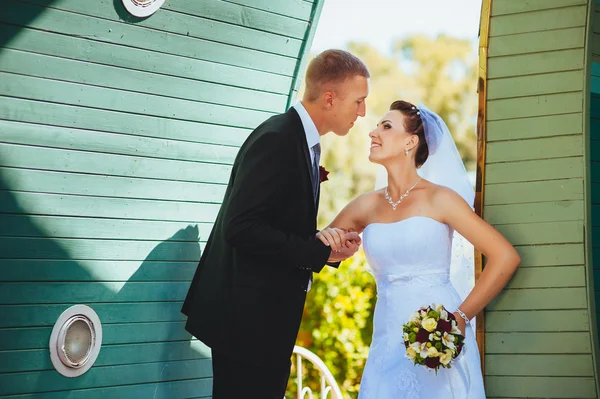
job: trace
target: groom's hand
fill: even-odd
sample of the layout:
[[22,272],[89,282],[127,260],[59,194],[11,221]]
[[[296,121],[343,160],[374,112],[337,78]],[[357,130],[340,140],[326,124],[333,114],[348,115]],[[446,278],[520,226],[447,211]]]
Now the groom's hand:
[[336,252],[332,251],[330,256],[327,262],[340,262],[345,260],[349,258],[355,254],[358,250],[360,246],[360,238],[358,238],[358,241],[348,241],[346,245],[341,249]]
[[360,245],[361,241],[360,236],[355,232],[348,232],[342,229],[338,228],[333,228],[329,227],[320,231],[316,236],[321,241],[332,249],[332,252],[338,252],[348,247],[353,243]]
[[330,256],[327,262],[339,262],[347,259],[355,254],[359,248],[361,243],[361,239],[357,232],[346,232],[345,230],[337,228],[327,228],[317,233],[316,237],[326,245],[331,247],[332,251]]

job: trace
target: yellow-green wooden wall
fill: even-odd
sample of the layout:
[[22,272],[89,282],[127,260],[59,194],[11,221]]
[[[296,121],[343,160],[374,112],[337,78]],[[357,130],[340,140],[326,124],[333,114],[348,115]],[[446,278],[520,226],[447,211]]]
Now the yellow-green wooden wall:
[[[139,20],[127,14],[120,0],[4,0],[0,12],[0,397],[16,395],[20,398],[85,398],[126,397],[175,399],[210,396],[211,363],[209,350],[186,334],[180,308],[221,201],[237,149],[251,130],[271,115],[284,111],[298,84],[297,78],[322,5],[320,0],[169,0],[151,17]],[[104,344],[94,368],[80,378],[66,379],[53,370],[47,346],[52,326],[60,313],[73,304],[87,304],[96,310],[103,324]]]
[[589,132],[587,141],[588,145],[588,173],[589,187],[587,196],[591,219],[590,223],[592,233],[586,244],[593,249],[587,253],[592,255],[588,262],[593,266],[593,270],[590,274],[592,278],[592,289],[594,289],[595,321],[591,324],[595,331],[592,337],[597,344],[596,349],[596,365],[597,387],[600,373],[599,363],[600,359],[600,317],[598,305],[600,301],[600,254],[598,250],[600,246],[600,167],[600,109],[600,2],[596,0],[591,4],[589,22],[591,26],[587,47],[588,61],[587,65],[588,73],[587,91],[589,96],[587,100],[585,110],[588,114],[586,130]]
[[521,266],[507,288],[486,310],[485,380],[488,398],[596,398],[594,301],[591,266],[586,255],[591,232],[589,171],[587,122],[588,29],[593,3],[587,0],[492,0],[488,65],[487,138],[485,173],[484,216],[515,245],[522,258]]
[[[596,0],[595,5],[595,10],[592,16],[592,27],[590,48],[591,56],[589,91],[590,98],[589,102],[590,170],[590,182],[592,227],[593,269],[593,276],[595,284],[595,304],[600,303],[600,290],[598,286],[600,282],[600,254],[597,249],[600,248],[600,3]],[[596,306],[596,330],[598,331],[600,320],[598,308]]]

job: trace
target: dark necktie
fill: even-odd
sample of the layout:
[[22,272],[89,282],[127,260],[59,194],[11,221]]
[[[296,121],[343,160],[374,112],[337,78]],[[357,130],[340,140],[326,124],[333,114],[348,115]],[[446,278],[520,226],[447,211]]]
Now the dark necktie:
[[321,147],[319,143],[316,143],[312,148],[314,152],[314,156],[312,168],[313,197],[316,204],[318,191],[320,180],[320,173],[319,166],[321,151]]

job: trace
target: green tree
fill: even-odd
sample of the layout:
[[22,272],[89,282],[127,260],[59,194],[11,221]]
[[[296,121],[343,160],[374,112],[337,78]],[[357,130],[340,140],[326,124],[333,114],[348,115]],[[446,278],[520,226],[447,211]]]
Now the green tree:
[[[367,44],[350,43],[347,49],[367,63],[371,73],[370,92],[367,102],[367,117],[359,119],[350,133],[345,138],[328,135],[323,138],[322,164],[330,171],[329,180],[321,184],[321,197],[318,223],[321,228],[329,224],[344,206],[357,195],[372,190],[375,182],[376,166],[368,162],[369,134],[394,99],[403,99],[416,103],[422,102],[445,119],[455,139],[467,166],[473,168],[476,160],[475,124],[477,109],[476,78],[476,60],[473,43],[440,35],[434,39],[418,36],[396,41],[392,55],[386,56]],[[327,267],[315,277],[313,287],[308,296],[298,344],[311,350],[325,361],[343,390],[354,399],[357,395],[372,335],[372,319],[376,294],[375,280],[367,271],[367,263],[362,249],[351,259],[343,263],[338,270]]]
[[394,46],[394,54],[401,63],[406,63],[410,71],[409,75],[416,86],[415,99],[424,103],[444,119],[452,133],[467,169],[474,170],[476,166],[476,151],[477,83],[477,56],[473,43],[467,40],[462,40],[443,35],[434,39],[424,36],[413,36],[396,42]]

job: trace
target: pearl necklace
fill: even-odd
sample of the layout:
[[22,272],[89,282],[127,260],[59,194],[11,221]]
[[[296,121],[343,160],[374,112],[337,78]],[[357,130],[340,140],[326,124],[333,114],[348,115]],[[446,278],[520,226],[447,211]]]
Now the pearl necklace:
[[386,185],[385,192],[385,197],[388,202],[392,207],[393,210],[395,211],[397,207],[403,200],[403,199],[407,197],[412,189],[417,185],[422,178],[419,178],[416,183],[405,192],[400,198],[397,202],[393,202],[391,197],[388,193],[388,189]]

